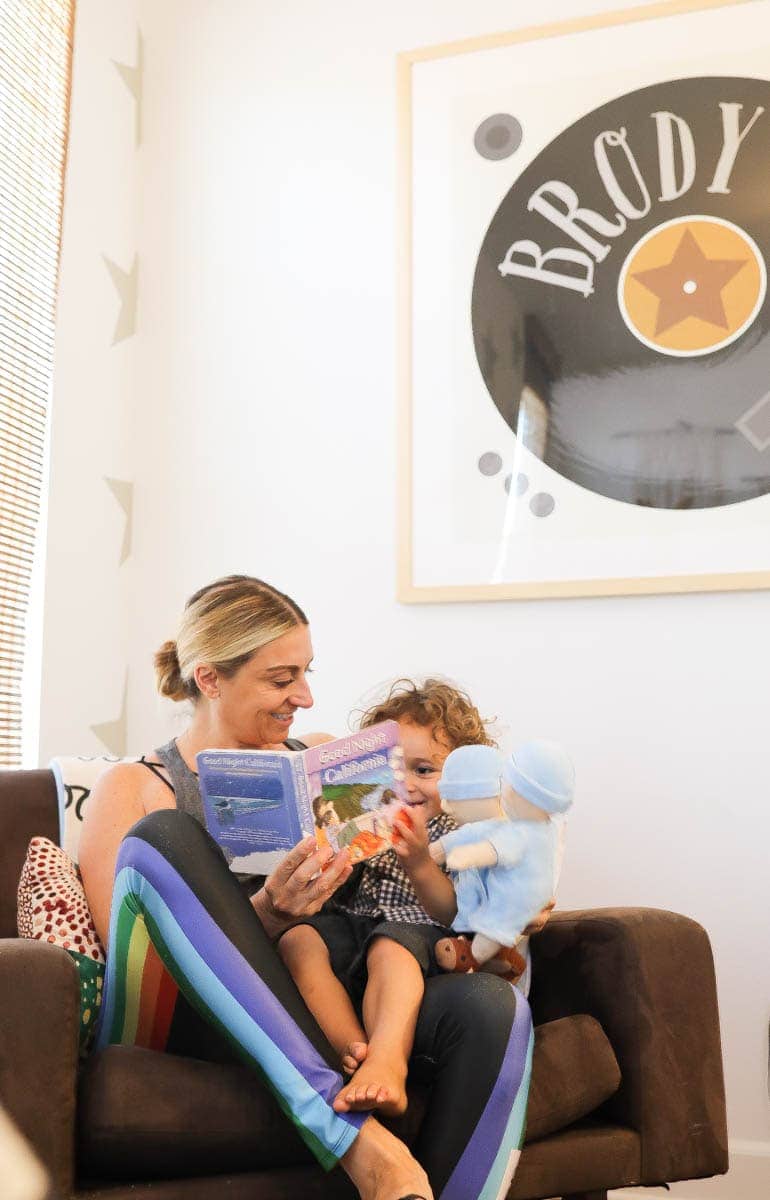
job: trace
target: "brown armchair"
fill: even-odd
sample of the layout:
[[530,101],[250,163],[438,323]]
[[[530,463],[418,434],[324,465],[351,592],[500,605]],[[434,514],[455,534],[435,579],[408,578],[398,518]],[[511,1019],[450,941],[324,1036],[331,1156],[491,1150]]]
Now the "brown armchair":
[[[48,1169],[61,1196],[89,1200],[206,1200],[221,1193],[231,1200],[331,1200],[354,1195],[341,1171],[323,1175],[263,1087],[244,1067],[187,1059],[136,1048],[112,1047],[78,1064],[79,991],[76,968],[65,950],[16,937],[16,886],[29,839],[38,834],[58,841],[57,795],[50,770],[0,773],[0,1100]],[[535,982],[531,998],[536,1034],[526,1143],[508,1200],[560,1197],[571,1200],[604,1200],[607,1189],[723,1174],[728,1168],[723,1079],[713,965],[707,935],[697,923],[676,914],[649,909],[607,909],[555,914],[532,943]],[[398,1130],[409,1141],[419,1123],[425,1095],[410,1086],[410,1110]]]

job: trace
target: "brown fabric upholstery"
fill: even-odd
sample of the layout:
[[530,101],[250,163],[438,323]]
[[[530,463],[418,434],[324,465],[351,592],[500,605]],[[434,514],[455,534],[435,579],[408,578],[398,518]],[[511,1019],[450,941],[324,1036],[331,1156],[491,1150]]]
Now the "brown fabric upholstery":
[[62,1195],[69,1195],[74,1175],[75,1101],[80,1010],[78,972],[72,959],[63,949],[37,941],[18,939],[0,939],[0,1097],[8,1112],[40,1158]]
[[569,1193],[598,1191],[637,1184],[640,1178],[641,1144],[638,1134],[628,1129],[606,1124],[587,1122],[583,1125],[553,1135],[524,1147],[508,1200],[539,1200]]
[[642,1181],[645,1185],[724,1172],[728,1166],[726,1121],[718,1015],[713,962],[707,934],[697,923],[677,914],[653,909],[604,909],[591,912],[555,914],[544,931],[533,939],[533,1010],[538,1024],[574,1013],[590,1013],[601,1024],[615,1051],[623,1078],[619,1090],[602,1110],[609,1120],[636,1130],[642,1137]]
[[591,1113],[616,1092],[620,1082],[620,1070],[611,1045],[598,1022],[587,1014],[557,1020],[536,1028],[532,1075],[527,1118],[526,1143],[542,1138],[575,1122]]
[[311,1156],[265,1087],[245,1067],[204,1062],[133,1047],[112,1046],[92,1056],[84,1068],[79,1089],[79,1172],[89,1177],[124,1179],[135,1178],[137,1160],[142,1163],[143,1177],[174,1177],[178,1175],[216,1174],[224,1163],[232,1172],[313,1162]]
[[58,810],[54,777],[50,770],[21,771],[0,770],[0,937],[16,937],[16,897],[18,882],[30,839],[37,835],[47,837],[58,844],[59,838]]
[[[93,1056],[84,1069],[79,1090],[79,1171],[87,1176],[120,1179],[134,1178],[139,1158],[147,1175],[160,1178],[188,1174],[213,1174],[223,1162],[233,1171],[288,1166],[313,1159],[266,1089],[246,1068],[198,1061],[131,1047],[112,1046]],[[597,1022],[586,1016],[562,1019],[536,1031],[527,1138],[541,1137],[589,1113],[617,1089],[620,1074],[612,1048]],[[424,1110],[424,1092],[411,1088],[408,1116],[392,1126],[408,1143],[414,1139]]]
[[294,1167],[237,1175],[223,1175],[171,1181],[155,1181],[145,1184],[107,1185],[92,1185],[77,1193],[77,1200],[177,1200],[275,1200],[358,1200],[358,1194],[340,1168],[326,1174],[317,1167]]
[[[633,1131],[606,1125],[587,1124],[530,1144],[524,1148],[508,1200],[534,1200],[563,1195],[565,1179],[578,1191],[603,1191],[608,1180],[615,1180],[618,1186],[630,1186],[638,1181],[640,1161],[640,1139]],[[356,1193],[340,1169],[326,1175],[314,1167],[296,1168],[268,1170],[262,1173],[180,1180],[142,1185],[88,1187],[78,1194],[78,1200],[141,1200],[146,1195],[149,1200],[207,1200],[221,1196],[231,1200],[320,1200],[355,1200]]]

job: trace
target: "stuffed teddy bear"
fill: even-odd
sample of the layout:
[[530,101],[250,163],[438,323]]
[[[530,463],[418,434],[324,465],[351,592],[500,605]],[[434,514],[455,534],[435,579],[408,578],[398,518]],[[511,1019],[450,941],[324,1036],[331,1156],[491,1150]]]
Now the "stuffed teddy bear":
[[471,942],[467,936],[459,935],[455,937],[446,937],[439,940],[434,947],[434,956],[439,969],[444,972],[457,973],[467,973],[481,970],[487,973],[496,974],[507,981],[516,984],[526,972],[527,960],[516,947],[501,947],[493,957],[482,963],[474,957]]
[[[558,833],[550,815],[569,810],[574,792],[574,768],[564,749],[556,743],[540,740],[523,743],[507,761],[494,748],[483,746],[460,747],[447,756],[438,786],[443,809],[454,817],[460,827],[432,843],[429,850],[435,861],[448,867],[456,893],[458,909],[453,928],[475,933],[469,949],[476,968],[495,960],[504,966],[524,930],[550,901],[553,891]],[[436,946],[436,962],[445,970],[468,970],[461,964],[467,952],[455,939],[444,939]],[[517,963],[509,962],[515,974]]]

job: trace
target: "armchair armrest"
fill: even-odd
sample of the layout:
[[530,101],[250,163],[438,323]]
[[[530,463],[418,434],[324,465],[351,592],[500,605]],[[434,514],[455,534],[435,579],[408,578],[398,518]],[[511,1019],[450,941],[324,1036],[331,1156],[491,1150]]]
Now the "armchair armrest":
[[705,930],[693,920],[672,912],[642,908],[610,909],[555,913],[543,931],[532,939],[533,974],[532,1003],[536,1023],[585,1012],[599,1020],[614,1049],[622,1074],[621,1087],[601,1110],[610,1119],[634,1128],[641,1136],[641,1183],[648,1185],[724,1173],[728,1168],[725,1101],[717,1002],[712,954]]
[[77,966],[64,949],[42,942],[23,939],[0,939],[0,1100],[45,1166],[62,1195],[70,1195],[74,1178],[76,1093],[80,1010]]

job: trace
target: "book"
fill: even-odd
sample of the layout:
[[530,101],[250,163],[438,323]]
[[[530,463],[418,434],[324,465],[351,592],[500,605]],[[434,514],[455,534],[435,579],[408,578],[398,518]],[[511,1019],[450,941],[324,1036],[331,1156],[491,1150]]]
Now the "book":
[[224,851],[232,870],[249,874],[268,874],[302,838],[313,833],[320,845],[329,844],[335,851],[347,845],[354,863],[388,850],[393,841],[393,817],[407,802],[403,756],[397,722],[385,721],[344,737],[300,751],[225,750],[209,749],[197,754],[200,787],[207,827]]

